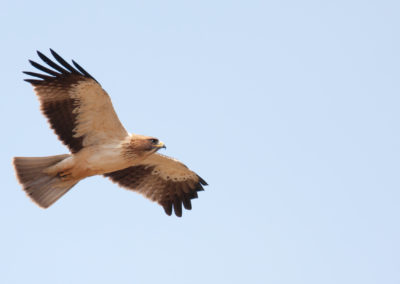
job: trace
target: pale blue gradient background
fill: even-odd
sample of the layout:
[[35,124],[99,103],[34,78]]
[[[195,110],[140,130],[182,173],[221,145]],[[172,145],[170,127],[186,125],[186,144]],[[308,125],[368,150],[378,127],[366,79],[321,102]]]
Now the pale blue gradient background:
[[[3,1],[0,5],[1,57],[1,154],[0,226],[0,283],[350,283],[400,283],[400,192],[400,137],[399,133],[400,81],[400,1],[293,1],[84,1]],[[181,219],[165,215],[162,208],[138,195],[122,189],[101,177],[93,177],[78,184],[74,189],[48,210],[39,209],[25,195],[16,181],[11,164],[12,156],[41,156],[65,153],[66,149],[57,139],[40,113],[37,99],[21,71],[32,70],[27,59],[37,60],[36,49],[48,54],[50,46],[67,59],[74,59],[92,74],[110,94],[119,117],[129,131],[157,136],[168,145],[165,154],[177,157],[201,175],[210,184]]]

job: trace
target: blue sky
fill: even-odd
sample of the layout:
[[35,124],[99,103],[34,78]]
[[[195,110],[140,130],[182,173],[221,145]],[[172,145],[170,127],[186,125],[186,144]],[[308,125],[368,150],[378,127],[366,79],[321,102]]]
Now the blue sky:
[[[399,177],[400,162],[399,107],[400,79],[399,1],[282,1],[71,1],[60,3],[52,1],[3,1],[0,7],[2,100],[0,111],[2,133],[0,209],[0,283],[330,283],[400,283]],[[38,102],[29,84],[23,82],[22,70],[32,70],[27,59],[37,60],[36,49],[48,54],[48,48],[53,48],[66,59],[74,59],[96,78],[110,95],[120,119],[129,131],[159,137],[168,147],[165,154],[178,158],[202,176],[210,184],[182,218],[168,217],[159,206],[100,177],[85,179],[48,210],[39,209],[25,195],[15,178],[11,163],[12,156],[42,156],[66,153],[67,149],[59,142],[40,113]]]

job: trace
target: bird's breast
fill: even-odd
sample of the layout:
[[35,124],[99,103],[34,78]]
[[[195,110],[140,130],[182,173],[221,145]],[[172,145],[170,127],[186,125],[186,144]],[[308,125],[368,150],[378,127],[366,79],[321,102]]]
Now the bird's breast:
[[81,174],[88,176],[99,175],[123,169],[131,166],[132,162],[124,158],[121,147],[111,145],[107,146],[100,146],[90,147],[83,149],[75,155],[75,170]]

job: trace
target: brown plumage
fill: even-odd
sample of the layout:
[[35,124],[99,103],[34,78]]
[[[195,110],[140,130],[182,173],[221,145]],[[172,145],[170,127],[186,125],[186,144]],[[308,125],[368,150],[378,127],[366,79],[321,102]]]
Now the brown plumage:
[[[189,171],[185,165],[173,159],[157,154],[150,157],[141,164],[103,175],[108,177],[114,182],[118,183],[119,185],[138,192],[142,194],[149,199],[158,203],[164,207],[166,214],[171,215],[173,206],[176,216],[182,216],[182,203],[185,209],[191,210],[191,200],[198,197],[197,192],[204,190],[203,185],[208,185],[201,177]],[[172,172],[170,169],[174,169]]]
[[38,51],[39,56],[51,69],[30,60],[31,65],[45,73],[23,72],[37,78],[25,80],[33,85],[40,102],[42,111],[60,140],[70,149],[71,154],[35,158],[17,157],[13,161],[17,177],[29,197],[40,206],[46,208],[51,205],[83,178],[94,175],[103,175],[122,186],[140,193],[163,206],[166,213],[171,216],[173,210],[178,217],[182,216],[182,207],[191,210],[191,199],[197,198],[197,192],[203,190],[203,185],[208,185],[204,180],[177,160],[155,153],[161,148],[166,148],[157,138],[134,134],[129,134],[118,119],[108,95],[91,75],[75,62],[71,65],[51,49],[51,52],[59,65]]

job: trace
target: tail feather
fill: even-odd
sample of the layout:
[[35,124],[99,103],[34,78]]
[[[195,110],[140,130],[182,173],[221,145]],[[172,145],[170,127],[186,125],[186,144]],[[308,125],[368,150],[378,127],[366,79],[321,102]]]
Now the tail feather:
[[43,208],[47,208],[55,202],[77,183],[79,180],[62,180],[59,176],[51,175],[45,172],[46,169],[58,163],[66,158],[70,157],[70,155],[66,154],[64,155],[60,155],[45,157],[14,157],[13,162],[17,177],[27,195],[38,205]]

